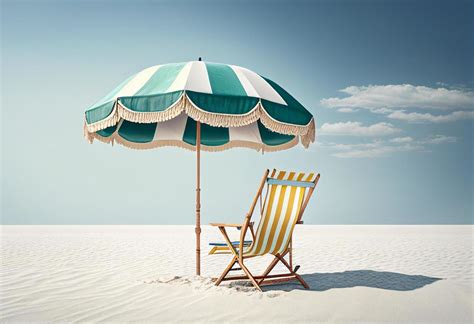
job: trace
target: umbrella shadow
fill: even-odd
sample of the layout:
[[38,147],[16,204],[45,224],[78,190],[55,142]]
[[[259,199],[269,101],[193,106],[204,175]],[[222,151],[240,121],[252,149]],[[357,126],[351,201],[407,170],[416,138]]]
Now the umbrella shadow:
[[[354,270],[348,271],[332,273],[322,273],[302,274],[303,279],[307,282],[311,291],[324,291],[332,289],[359,287],[367,287],[374,288],[397,291],[412,291],[433,283],[442,279],[420,275],[410,275],[401,273],[367,270]],[[304,289],[296,280],[294,281],[261,287],[266,291],[273,290],[281,290],[288,291],[296,289]]]

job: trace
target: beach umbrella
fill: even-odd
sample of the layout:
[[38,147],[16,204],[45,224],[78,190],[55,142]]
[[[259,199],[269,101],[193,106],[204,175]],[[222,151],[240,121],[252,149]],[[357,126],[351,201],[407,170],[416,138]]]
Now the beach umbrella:
[[245,147],[264,152],[283,150],[293,147],[300,142],[306,149],[315,139],[315,121],[311,113],[286,91],[276,83],[245,68],[233,65],[204,62],[198,61],[158,65],[145,69],[127,79],[101,100],[85,111],[84,134],[91,144],[95,139],[107,143],[118,143],[134,149],[148,149],[167,146],[175,146],[197,151],[196,210],[196,274],[200,276],[200,150],[213,152],[235,147]]

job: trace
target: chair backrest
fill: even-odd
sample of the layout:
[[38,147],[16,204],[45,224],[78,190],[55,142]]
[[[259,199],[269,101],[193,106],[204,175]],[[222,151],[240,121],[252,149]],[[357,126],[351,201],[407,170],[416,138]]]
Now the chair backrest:
[[274,170],[270,176],[266,178],[267,186],[267,190],[261,218],[255,235],[255,239],[252,245],[245,254],[249,255],[278,254],[284,253],[287,249],[290,242],[295,224],[301,220],[302,214],[310,198],[319,178],[319,174],[311,173],[300,173]]

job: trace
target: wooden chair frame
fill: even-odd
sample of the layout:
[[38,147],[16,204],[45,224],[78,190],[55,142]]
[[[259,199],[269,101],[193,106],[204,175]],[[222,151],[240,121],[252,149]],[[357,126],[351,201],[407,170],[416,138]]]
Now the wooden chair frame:
[[[244,243],[247,230],[250,229],[253,241],[255,243],[255,234],[251,218],[259,198],[261,205],[262,193],[270,171],[267,168],[262,179],[256,195],[246,216],[243,224],[210,223],[211,226],[218,227],[224,238],[227,245],[226,249],[230,251],[233,256],[231,261],[219,278],[216,279],[215,285],[218,286],[222,281],[237,280],[249,280],[257,290],[262,291],[261,285],[268,284],[272,284],[295,279],[299,281],[308,290],[309,286],[297,272],[300,266],[293,267],[292,262],[292,238],[290,238],[290,242],[287,249],[283,253],[274,255],[274,258],[262,275],[254,276],[244,264],[244,260],[248,258],[255,257],[255,255],[244,255]],[[320,178],[320,174],[318,174],[313,182],[314,186],[310,187],[305,194],[301,208],[298,215],[297,224],[302,224],[302,216]],[[227,227],[241,228],[239,247],[238,250],[233,245],[226,231]],[[289,273],[277,274],[269,274],[280,261],[289,271]],[[230,271],[235,271],[242,270],[245,275],[237,276],[227,276]],[[268,193],[268,184],[264,204],[265,206]],[[274,168],[270,176],[272,178],[276,172]],[[289,262],[284,259],[287,254],[289,257]],[[261,218],[263,215],[263,211],[261,207]],[[235,263],[240,267],[234,268]]]

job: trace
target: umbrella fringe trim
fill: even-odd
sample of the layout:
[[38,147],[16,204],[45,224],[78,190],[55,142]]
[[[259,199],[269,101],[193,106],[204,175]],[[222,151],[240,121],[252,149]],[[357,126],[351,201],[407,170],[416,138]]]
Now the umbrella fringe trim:
[[262,110],[263,112],[260,117],[260,120],[265,127],[273,131],[281,134],[301,136],[301,142],[306,149],[309,145],[309,144],[315,141],[315,122],[313,117],[306,126],[297,126],[277,121],[270,116],[263,108]]
[[186,96],[185,111],[190,117],[198,121],[217,127],[239,127],[248,125],[259,120],[260,120],[265,127],[273,131],[281,134],[302,136],[302,142],[309,144],[315,140],[315,125],[314,118],[311,118],[310,122],[306,125],[302,126],[281,122],[276,120],[269,115],[260,100],[254,108],[244,115],[237,115],[217,113],[211,113],[203,110],[196,105]]
[[262,105],[260,120],[265,127],[275,132],[288,135],[306,135],[310,130],[313,119],[313,117],[308,124],[304,125],[296,125],[279,121],[270,116]]
[[[94,133],[92,135],[92,140],[96,139],[104,143],[113,145],[116,142],[125,147],[137,150],[144,150],[162,147],[177,147],[193,151],[197,150],[195,146],[178,140],[166,140],[154,141],[146,143],[137,143],[129,141],[123,138],[116,133],[108,137],[104,137]],[[276,146],[271,146],[244,141],[232,141],[226,144],[219,146],[211,146],[201,145],[201,150],[209,152],[218,152],[227,150],[233,148],[247,148],[263,152],[274,152],[288,149],[296,146],[299,142],[298,137],[295,137],[294,139],[284,144]]]
[[316,138],[316,123],[313,117],[309,125],[308,130],[306,134],[301,136],[301,141],[304,147],[307,148],[308,148],[310,144],[315,142]]
[[128,121],[138,123],[152,123],[163,122],[174,118],[178,116],[185,108],[185,97],[183,94],[179,99],[164,111],[150,112],[137,112],[130,109],[123,105],[119,100],[117,101],[118,111],[118,115],[122,118]]
[[268,114],[260,101],[247,113],[243,115],[238,115],[215,113],[205,111],[194,104],[184,92],[181,97],[166,110],[157,112],[136,112],[124,106],[118,98],[111,113],[111,114],[101,121],[89,124],[84,119],[84,135],[91,144],[93,139],[98,137],[91,135],[98,131],[115,125],[119,122],[121,118],[128,121],[139,123],[150,123],[163,122],[174,118],[184,111],[190,117],[197,121],[216,127],[240,127],[245,126],[260,120],[264,126],[272,131],[282,134],[300,136],[302,144],[306,149],[315,139],[316,125],[313,117],[308,124],[303,126],[295,125],[277,121]]
[[94,133],[96,132],[115,125],[119,122],[120,118],[120,117],[117,113],[117,105],[115,102],[112,112],[104,119],[97,122],[91,124],[87,124],[87,122],[84,118],[85,129],[86,128],[89,133]]
[[91,132],[89,132],[86,121],[84,121],[83,132],[84,137],[88,140],[88,142],[92,144],[93,142],[95,133]]
[[236,114],[215,113],[206,111],[197,106],[188,96],[186,96],[185,109],[186,114],[195,120],[215,127],[240,127],[245,126],[257,121],[260,117],[261,113],[260,111],[261,107],[260,101],[248,112],[244,114],[234,115]]

